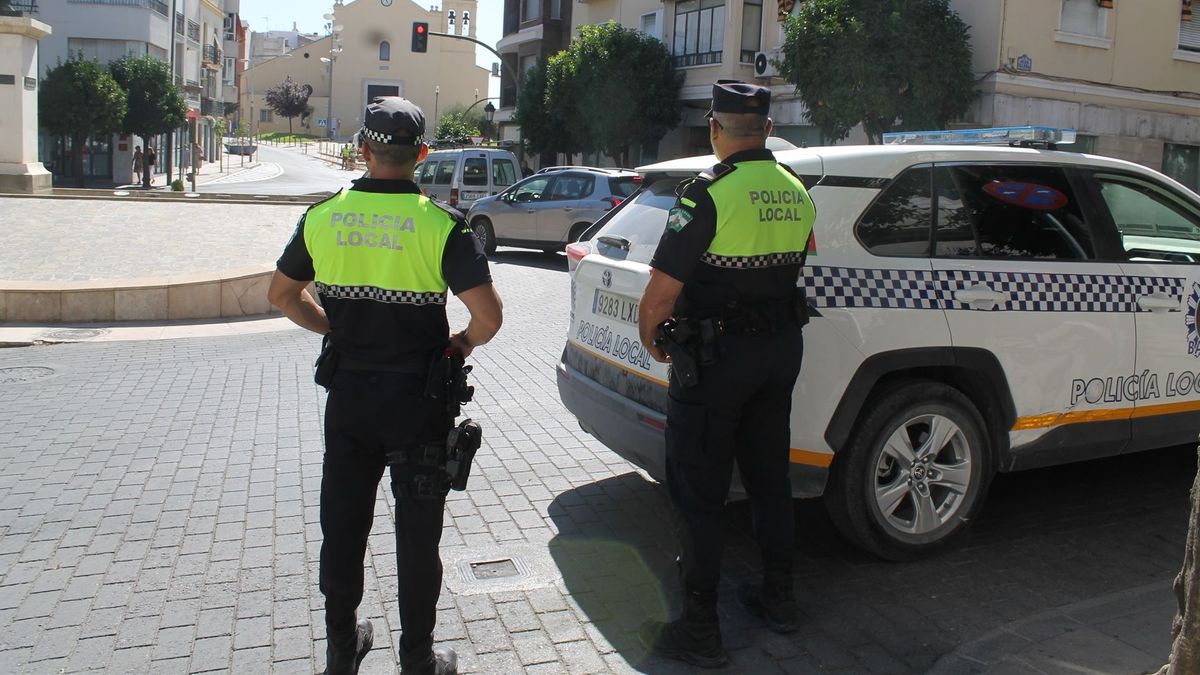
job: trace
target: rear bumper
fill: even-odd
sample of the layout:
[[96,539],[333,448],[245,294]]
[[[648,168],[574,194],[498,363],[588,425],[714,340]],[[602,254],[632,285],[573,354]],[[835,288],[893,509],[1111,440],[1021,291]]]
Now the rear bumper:
[[661,483],[665,478],[665,442],[664,438],[665,416],[603,387],[579,371],[560,361],[557,367],[557,382],[560,398],[567,409],[575,415],[582,429],[595,437],[621,457],[643,469]]
[[[566,408],[575,415],[582,429],[592,435],[622,458],[645,470],[651,477],[660,482],[665,481],[665,416],[660,413],[607,389],[569,365],[560,362],[556,368],[557,382],[560,398]],[[808,465],[793,463],[790,468],[793,496],[797,498],[811,498],[823,495],[829,469]],[[729,498],[733,500],[745,499],[746,495],[735,467]]]

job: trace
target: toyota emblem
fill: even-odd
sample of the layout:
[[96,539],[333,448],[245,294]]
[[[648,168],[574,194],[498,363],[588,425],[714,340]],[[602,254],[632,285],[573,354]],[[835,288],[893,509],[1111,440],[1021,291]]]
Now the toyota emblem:
[[606,288],[611,287],[612,283],[612,275],[611,271],[607,270],[603,272],[601,281]]

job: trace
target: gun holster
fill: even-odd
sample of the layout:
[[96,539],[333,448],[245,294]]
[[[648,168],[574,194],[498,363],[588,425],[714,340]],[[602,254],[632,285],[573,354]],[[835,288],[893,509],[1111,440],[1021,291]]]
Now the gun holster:
[[334,347],[328,333],[323,337],[321,350],[314,364],[314,382],[328,390],[331,385],[340,360],[339,353]]
[[696,386],[700,383],[700,363],[715,363],[715,334],[711,334],[711,324],[709,339],[705,340],[702,326],[695,321],[668,319],[659,325],[655,344],[663,349],[671,359],[671,372],[683,387],[688,388]]
[[446,471],[449,478],[449,487],[454,490],[461,491],[465,490],[470,473],[473,458],[481,445],[482,431],[479,424],[468,418],[449,431],[446,443],[447,454]]

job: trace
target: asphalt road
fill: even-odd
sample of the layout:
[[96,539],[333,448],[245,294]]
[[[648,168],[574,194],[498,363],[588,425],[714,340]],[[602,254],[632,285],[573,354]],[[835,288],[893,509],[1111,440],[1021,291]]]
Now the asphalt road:
[[[277,164],[284,172],[280,175],[271,179],[248,182],[219,183],[202,186],[200,192],[217,192],[234,194],[301,195],[323,192],[333,192],[350,185],[350,181],[360,176],[362,171],[343,171],[329,162],[312,155],[302,153],[297,147],[277,146],[261,143],[256,153],[258,162]],[[229,167],[238,167],[239,157],[227,155],[225,159]],[[315,146],[311,146],[310,151],[315,153]]]

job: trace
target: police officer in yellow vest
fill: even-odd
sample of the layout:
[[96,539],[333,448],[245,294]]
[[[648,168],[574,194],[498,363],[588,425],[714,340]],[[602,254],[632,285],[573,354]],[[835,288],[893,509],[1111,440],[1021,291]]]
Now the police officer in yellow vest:
[[773,126],[769,118],[770,90],[752,84],[723,80],[714,85],[709,116],[710,139],[718,164],[683,185],[653,258],[651,276],[640,307],[640,337],[657,361],[672,360],[666,438],[666,485],[680,521],[681,554],[679,560],[684,593],[682,617],[670,623],[652,622],[643,627],[642,638],[656,653],[704,667],[717,667],[729,660],[721,644],[716,600],[722,550],[723,511],[735,459],[752,505],[754,530],[762,554],[763,583],[742,586],[737,595],[748,611],[765,619],[772,630],[783,633],[796,630],[797,613],[792,584],[793,515],[789,474],[791,394],[802,363],[802,327],[807,320],[807,304],[797,286],[816,212],[802,182],[764,146]]
[[[437,605],[443,580],[439,550],[446,490],[435,473],[444,469],[419,460],[419,448],[446,441],[445,404],[425,396],[431,363],[448,350],[467,355],[490,340],[502,324],[502,307],[482,251],[459,212],[422,196],[413,179],[414,165],[427,155],[424,114],[416,105],[400,97],[379,97],[367,106],[356,142],[369,170],[353,187],[309,208],[280,259],[268,293],[270,301],[298,325],[326,336],[328,348],[322,354],[328,396],[325,417],[325,448],[320,502],[321,544],[319,581],[325,600],[328,674],[355,673],[373,642],[372,624],[355,616],[363,594],[365,554],[376,502],[376,492],[386,464],[391,464],[391,485],[395,503],[401,673],[441,675],[457,673],[454,650],[432,647]],[[465,304],[471,316],[465,329],[451,335],[446,312],[447,288]],[[314,280],[321,305],[304,289]]]

